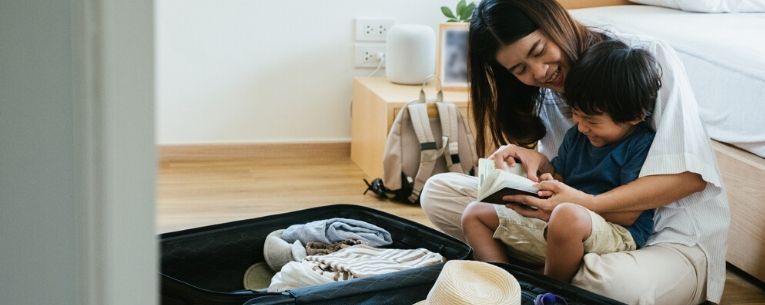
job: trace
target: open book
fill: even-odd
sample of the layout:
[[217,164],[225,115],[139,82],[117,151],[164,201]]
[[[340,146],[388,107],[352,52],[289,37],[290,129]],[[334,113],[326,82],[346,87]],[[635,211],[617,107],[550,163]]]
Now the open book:
[[502,199],[503,196],[520,194],[538,197],[538,189],[534,186],[535,182],[525,177],[524,171],[520,164],[516,163],[511,169],[512,172],[498,169],[495,168],[495,164],[493,160],[481,158],[478,164],[478,175],[479,179],[478,184],[477,197],[478,201],[497,204],[507,204]]

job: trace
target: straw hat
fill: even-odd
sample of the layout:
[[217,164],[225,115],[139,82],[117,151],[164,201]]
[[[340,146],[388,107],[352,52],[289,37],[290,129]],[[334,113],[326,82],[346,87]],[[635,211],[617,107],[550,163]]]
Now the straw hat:
[[499,267],[484,262],[472,261],[453,260],[446,263],[429,294],[426,299],[414,305],[426,305],[430,304],[447,305],[477,304],[488,305],[494,304],[511,305],[521,305],[521,289],[519,283],[510,273]]

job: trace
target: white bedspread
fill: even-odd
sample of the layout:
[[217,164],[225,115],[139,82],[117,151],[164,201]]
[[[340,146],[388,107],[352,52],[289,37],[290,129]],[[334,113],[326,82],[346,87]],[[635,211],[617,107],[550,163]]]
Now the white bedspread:
[[709,134],[713,139],[734,145],[765,158],[765,13],[717,14],[694,13],[658,7],[638,5],[627,5],[570,10],[573,16],[587,25],[614,28],[619,31],[649,35],[667,41],[677,51],[685,66],[699,106],[699,113]]

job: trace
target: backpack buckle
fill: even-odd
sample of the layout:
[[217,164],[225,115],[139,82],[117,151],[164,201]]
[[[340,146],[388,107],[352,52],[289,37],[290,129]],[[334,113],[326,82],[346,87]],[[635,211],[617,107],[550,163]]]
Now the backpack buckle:
[[368,191],[371,191],[381,198],[391,199],[395,197],[395,193],[385,187],[381,178],[373,179],[371,183],[365,178],[363,180],[367,186],[367,188],[362,195],[366,195]]

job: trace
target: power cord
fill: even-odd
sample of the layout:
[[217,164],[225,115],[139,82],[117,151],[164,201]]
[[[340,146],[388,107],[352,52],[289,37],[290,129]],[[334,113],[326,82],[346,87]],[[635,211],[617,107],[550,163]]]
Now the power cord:
[[[385,56],[383,52],[377,52],[374,56],[379,59],[379,61],[377,67],[371,73],[366,76],[370,77],[377,73],[383,65],[385,60]],[[349,104],[349,114],[352,116],[353,99]]]
[[374,71],[370,73],[367,77],[370,77],[376,74],[380,69],[383,65],[385,61],[385,54],[382,52],[378,52],[374,55],[379,59],[379,62],[377,66]]

